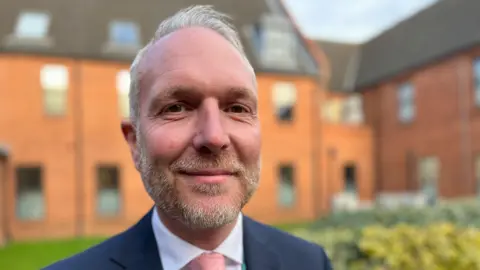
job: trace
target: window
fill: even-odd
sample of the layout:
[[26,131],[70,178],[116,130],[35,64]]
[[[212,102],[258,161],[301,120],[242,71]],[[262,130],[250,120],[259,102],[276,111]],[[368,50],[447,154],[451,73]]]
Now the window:
[[140,46],[139,28],[136,23],[129,21],[113,21],[110,25],[110,42],[116,45],[137,47]]
[[356,173],[356,169],[355,165],[351,164],[344,166],[344,192],[347,193],[355,195],[357,194],[357,184]]
[[480,154],[476,156],[474,163],[475,177],[474,175],[477,185],[477,193],[480,197]]
[[292,165],[279,165],[279,189],[278,198],[280,206],[285,207],[290,207],[294,206],[295,202],[295,196],[294,173],[294,169]]
[[289,121],[293,120],[294,113],[293,109],[296,102],[296,89],[295,85],[291,83],[279,82],[274,85],[272,95],[273,93],[273,100],[275,108],[275,113],[278,119],[282,121]]
[[31,221],[34,220],[40,220],[44,218],[45,213],[44,196],[42,186],[42,175],[40,167],[20,167],[16,169],[16,216],[21,220]]
[[342,107],[342,103],[341,100],[337,99],[330,99],[323,102],[321,109],[321,115],[324,120],[331,123],[339,123],[341,120]]
[[251,36],[253,44],[264,66],[269,68],[278,69],[292,69],[297,68],[298,61],[297,58],[297,39],[289,20],[283,16],[275,14],[264,15],[261,21],[253,25],[252,34]]
[[97,205],[96,209],[99,216],[109,217],[113,216],[117,216],[119,214],[121,205],[120,205],[119,182],[119,172],[117,167],[113,166],[99,166],[97,169]]
[[264,41],[262,51],[264,63],[270,67],[275,68],[291,68],[295,67],[295,51],[293,50],[295,42],[293,33],[280,30],[280,29],[271,28],[264,31],[263,34]]
[[38,39],[47,37],[49,27],[50,23],[50,17],[47,13],[37,12],[22,12],[19,16],[17,22],[15,30],[15,36],[19,38],[23,38]]
[[116,85],[118,96],[120,115],[123,117],[128,118],[130,114],[129,111],[129,97],[130,79],[130,75],[128,70],[122,70],[117,73],[116,81]]
[[427,198],[427,204],[431,205],[435,204],[437,197],[437,185],[439,180],[440,174],[440,163],[438,157],[426,157],[419,160],[419,167],[418,165],[419,173],[419,183],[422,191]]
[[401,122],[411,122],[415,116],[414,89],[413,85],[410,83],[404,83],[399,87],[398,92],[398,101],[399,107],[398,116]]
[[479,57],[474,60],[473,68],[474,86],[474,93],[475,105],[478,107],[480,107],[480,57]]
[[45,112],[49,115],[64,115],[66,112],[67,99],[67,95],[69,76],[68,71],[66,66],[60,65],[56,65],[51,64],[43,66],[40,72],[41,85],[43,89],[44,93],[44,106]]
[[418,186],[416,179],[416,164],[417,166],[416,156],[414,152],[410,150],[408,150],[406,154],[405,160],[406,166],[406,186],[408,191],[413,191],[417,190]]
[[361,124],[363,121],[363,114],[362,97],[359,95],[353,95],[344,100],[343,105],[343,112],[342,110],[343,116],[343,120],[342,122],[350,124]]

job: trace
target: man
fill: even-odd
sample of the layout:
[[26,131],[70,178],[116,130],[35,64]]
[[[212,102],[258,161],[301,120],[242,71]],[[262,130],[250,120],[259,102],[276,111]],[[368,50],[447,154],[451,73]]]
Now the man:
[[323,248],[256,222],[241,214],[241,210],[256,190],[259,182],[261,138],[257,104],[257,90],[255,74],[244,53],[237,32],[227,21],[228,17],[207,6],[195,6],[183,10],[161,23],[152,41],[138,54],[131,68],[132,81],[130,90],[131,120],[122,124],[122,130],[137,169],[140,173],[147,192],[155,203],[155,207],[138,223],[128,230],[82,253],[45,268],[50,270],[65,269],[111,270],[122,269],[154,269],[177,270],[183,269],[234,270],[246,269],[251,270],[313,270],[332,269]]

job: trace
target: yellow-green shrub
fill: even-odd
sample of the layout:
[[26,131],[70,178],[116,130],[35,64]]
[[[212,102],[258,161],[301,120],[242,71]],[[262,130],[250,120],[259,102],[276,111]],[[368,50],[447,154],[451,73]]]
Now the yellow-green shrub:
[[357,231],[345,229],[331,229],[314,231],[304,230],[293,232],[297,235],[307,240],[323,245],[332,261],[335,270],[350,269],[377,269],[400,270],[442,270],[446,269],[465,270],[471,270],[480,269],[480,231],[474,228],[467,228],[457,227],[449,223],[439,223],[422,227],[403,224],[396,225],[390,228],[373,225]]
[[401,224],[393,228],[383,228],[379,226],[375,226],[369,227],[363,230],[359,245],[360,250],[366,254],[369,259],[383,262],[389,270],[413,270],[422,269],[441,270],[448,269],[465,270],[480,269],[480,232],[472,228],[457,228],[447,222],[442,224],[433,224],[426,227],[417,227]]

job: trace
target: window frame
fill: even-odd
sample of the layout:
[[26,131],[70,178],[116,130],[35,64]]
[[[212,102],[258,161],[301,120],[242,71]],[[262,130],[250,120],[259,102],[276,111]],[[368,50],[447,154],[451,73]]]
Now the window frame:
[[[124,199],[122,191],[122,179],[121,166],[116,164],[108,163],[100,163],[95,166],[95,197],[94,212],[96,217],[100,219],[116,219],[122,217],[124,209]],[[99,201],[101,188],[101,169],[106,169],[108,170],[113,169],[116,176],[116,180],[117,202],[117,212],[108,213],[100,211]]]
[[[416,92],[415,85],[410,82],[404,82],[399,85],[397,89],[397,102],[398,106],[397,117],[400,122],[405,123],[409,123],[413,122],[416,116],[416,103],[415,105],[416,97]],[[405,113],[404,110],[410,110],[410,113]]]
[[[18,164],[15,168],[15,175],[14,179],[15,183],[15,190],[14,197],[15,195],[14,206],[14,212],[15,220],[24,223],[29,223],[44,222],[47,218],[47,214],[48,209],[47,204],[47,198],[46,194],[45,189],[44,169],[42,165],[36,164]],[[40,185],[41,200],[42,208],[41,212],[41,216],[36,218],[32,218],[22,217],[19,213],[19,206],[21,187],[20,189],[22,179],[21,178],[21,170],[33,170],[38,173],[39,187]],[[34,204],[38,206],[38,202]],[[24,173],[28,173],[27,171]]]
[[[108,43],[116,47],[133,48],[139,48],[141,45],[141,33],[140,27],[138,23],[132,20],[120,19],[116,19],[111,21],[110,22],[108,28]],[[125,31],[133,36],[133,42],[123,42],[116,37],[115,30],[120,31]],[[128,32],[127,30],[132,30]]]
[[[68,100],[70,84],[70,73],[69,69],[66,65],[58,64],[44,64],[39,71],[40,75],[40,85],[42,90],[43,104],[43,111],[47,116],[54,117],[61,117],[67,115],[68,111],[69,100]],[[53,109],[49,107],[50,103],[49,97],[51,97],[54,96],[57,98],[62,99],[62,104],[59,109],[57,108]],[[53,73],[49,75],[47,74],[49,70]],[[59,72],[54,75],[53,76],[54,72]],[[57,76],[65,76],[62,78]]]
[[[296,182],[296,173],[297,175],[295,164],[292,162],[282,162],[278,164],[276,169],[277,181],[277,204],[280,208],[285,209],[290,209],[295,208],[297,204],[298,192]],[[292,201],[287,204],[283,199],[282,195],[284,191],[284,184],[288,184],[291,188],[290,193]],[[291,183],[285,183],[285,179],[290,176]],[[283,172],[286,170],[290,170],[286,172],[291,175],[284,176]]]
[[478,56],[473,59],[472,67],[473,95],[473,99],[474,105],[476,108],[480,108],[480,56]]
[[[281,81],[277,81],[272,85],[271,92],[274,111],[274,115],[277,121],[284,123],[289,123],[295,121],[296,115],[296,106],[298,98],[298,90],[295,83],[291,82]],[[284,97],[290,95],[292,99],[287,102],[281,101]],[[286,112],[286,116],[283,115],[283,112]],[[286,91],[291,91],[290,93],[286,93]],[[285,104],[290,103],[287,105]],[[285,92],[282,91],[285,90]]]
[[[24,10],[19,13],[17,17],[16,23],[14,27],[13,35],[19,39],[44,39],[49,36],[51,21],[51,16],[48,12],[35,10]],[[28,18],[29,19],[34,21],[30,21],[30,24],[42,25],[44,27],[39,27],[40,31],[38,31],[32,35],[27,34],[30,33],[34,33],[29,30],[25,29],[31,29],[30,25],[27,25]]]

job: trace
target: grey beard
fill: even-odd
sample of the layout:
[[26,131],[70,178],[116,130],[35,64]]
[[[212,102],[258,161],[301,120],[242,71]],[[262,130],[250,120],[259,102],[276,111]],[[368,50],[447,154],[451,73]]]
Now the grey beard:
[[[258,187],[260,171],[259,166],[247,169],[241,168],[236,168],[241,170],[239,180],[241,183],[241,189],[230,197],[230,204],[220,204],[214,205],[208,209],[183,201],[175,185],[175,180],[170,178],[167,173],[163,172],[156,166],[154,161],[147,157],[147,153],[144,148],[140,148],[141,152],[140,166],[142,179],[145,189],[156,205],[158,210],[170,218],[179,221],[187,227],[193,229],[211,229],[220,227],[233,222],[238,216],[241,210],[250,199]],[[172,164],[173,170],[176,168],[206,168],[232,166],[240,167],[232,158],[212,161],[204,158],[192,157],[192,158],[181,160]],[[224,192],[221,185],[214,185],[201,184],[192,186],[194,192],[209,196],[214,196],[222,194]]]

